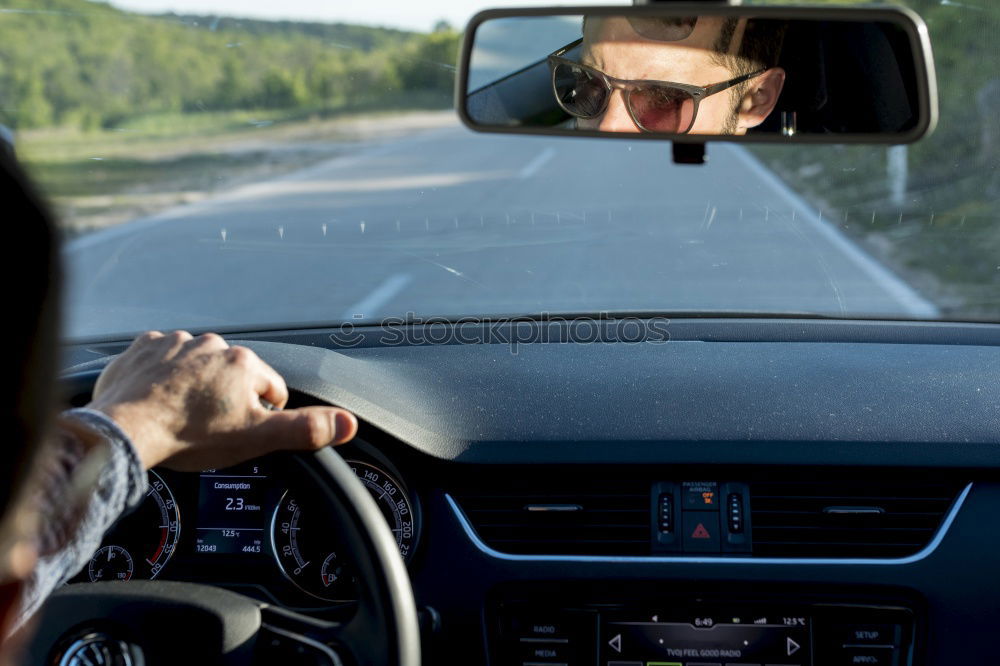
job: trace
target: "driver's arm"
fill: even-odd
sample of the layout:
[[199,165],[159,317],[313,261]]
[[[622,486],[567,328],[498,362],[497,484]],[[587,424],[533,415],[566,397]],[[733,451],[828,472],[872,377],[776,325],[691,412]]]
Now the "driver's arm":
[[[51,591],[79,571],[94,554],[109,526],[140,503],[147,489],[146,470],[158,465],[190,471],[229,466],[279,449],[308,450],[349,441],[358,430],[355,417],[343,409],[318,407],[273,411],[263,407],[262,399],[281,409],[289,399],[284,380],[248,348],[229,346],[221,337],[211,334],[194,337],[185,332],[143,334],[104,370],[96,385],[91,403],[82,409],[69,410],[61,415],[56,434],[42,457],[36,500],[44,517],[38,548],[39,559],[24,589],[17,626],[34,613]],[[93,478],[80,480],[90,469]]]

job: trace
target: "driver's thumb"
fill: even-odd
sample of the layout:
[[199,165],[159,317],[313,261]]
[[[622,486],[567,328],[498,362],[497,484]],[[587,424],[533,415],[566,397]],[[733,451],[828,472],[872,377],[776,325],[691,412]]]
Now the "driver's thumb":
[[252,428],[248,434],[270,450],[286,449],[291,450],[315,450],[331,444],[342,444],[348,442],[356,435],[358,427],[356,416],[344,409],[325,407],[304,407],[300,408],[272,412],[261,422]]

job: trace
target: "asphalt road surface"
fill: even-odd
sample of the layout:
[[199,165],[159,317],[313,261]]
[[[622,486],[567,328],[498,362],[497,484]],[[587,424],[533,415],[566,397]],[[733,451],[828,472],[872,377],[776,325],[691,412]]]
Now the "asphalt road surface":
[[288,176],[77,239],[68,245],[69,336],[78,338],[151,329],[261,327],[304,322],[372,321],[387,316],[627,311],[731,311],[927,317],[936,314],[931,304],[826,222],[741,147],[719,144],[709,146],[710,163],[705,167],[674,166],[667,143],[476,134],[458,126],[436,129],[367,148]]

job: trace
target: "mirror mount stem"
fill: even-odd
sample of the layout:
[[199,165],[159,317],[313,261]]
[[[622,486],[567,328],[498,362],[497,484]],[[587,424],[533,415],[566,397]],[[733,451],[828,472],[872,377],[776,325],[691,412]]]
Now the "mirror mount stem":
[[[672,160],[674,164],[683,165],[704,165],[707,161],[705,143],[684,143],[672,142]],[[708,4],[741,5],[743,0],[700,0]],[[640,5],[644,4],[665,3],[685,0],[633,0],[633,4]]]
[[707,161],[705,143],[688,143],[672,142],[672,155],[673,163],[680,165],[704,165]]

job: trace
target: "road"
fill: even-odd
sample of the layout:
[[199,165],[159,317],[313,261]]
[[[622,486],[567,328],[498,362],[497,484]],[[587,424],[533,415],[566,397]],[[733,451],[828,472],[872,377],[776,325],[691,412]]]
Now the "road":
[[273,326],[286,323],[376,320],[384,316],[559,312],[724,310],[929,317],[936,312],[932,305],[821,218],[742,148],[724,144],[710,145],[708,166],[673,166],[667,143],[476,134],[454,125],[372,146],[288,176],[77,239],[68,245],[69,335],[79,337],[149,329]]

